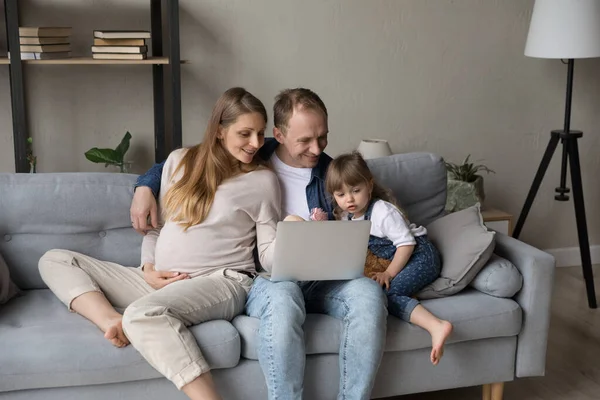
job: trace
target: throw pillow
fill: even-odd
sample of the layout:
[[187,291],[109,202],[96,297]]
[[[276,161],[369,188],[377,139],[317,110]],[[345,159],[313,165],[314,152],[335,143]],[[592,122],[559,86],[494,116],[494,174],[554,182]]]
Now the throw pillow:
[[8,267],[0,253],[0,304],[3,304],[9,301],[12,297],[16,296],[19,292],[18,287],[11,281],[10,277],[10,273]]
[[521,289],[523,282],[523,277],[517,268],[509,261],[493,253],[489,261],[469,285],[481,292],[497,297],[511,298]]
[[427,226],[428,235],[430,239],[440,252],[442,261],[442,267],[440,277],[418,293],[416,298],[423,299],[442,298],[459,292],[466,287],[485,265],[491,256],[495,247],[495,232],[488,230],[484,224],[479,203],[471,207],[451,214],[438,219]]

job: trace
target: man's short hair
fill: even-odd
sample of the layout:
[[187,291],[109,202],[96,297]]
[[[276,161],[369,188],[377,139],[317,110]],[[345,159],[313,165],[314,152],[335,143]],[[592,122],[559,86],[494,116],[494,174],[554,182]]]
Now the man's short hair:
[[274,115],[274,126],[281,130],[285,134],[290,119],[295,109],[311,110],[321,113],[327,120],[328,114],[325,104],[317,94],[309,89],[303,88],[297,88],[293,89],[286,89],[280,92],[276,97],[273,109]]

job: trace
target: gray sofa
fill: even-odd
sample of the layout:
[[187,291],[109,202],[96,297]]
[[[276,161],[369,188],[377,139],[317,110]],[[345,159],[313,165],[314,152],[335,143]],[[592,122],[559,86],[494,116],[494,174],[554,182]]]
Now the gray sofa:
[[[111,346],[96,327],[76,314],[69,313],[45,286],[38,273],[37,262],[44,252],[53,248],[72,249],[98,258],[132,266],[139,265],[141,237],[130,227],[129,209],[135,175],[105,173],[18,174],[0,174],[0,252],[6,260],[15,283],[23,290],[23,294],[0,307],[0,400],[73,399],[185,399],[184,395],[150,366],[131,345],[121,350]],[[440,365],[434,367],[429,363],[430,339],[426,331],[389,316],[386,350],[372,395],[377,398],[419,392],[510,381],[520,377],[540,376],[544,374],[554,260],[550,255],[512,238],[497,233],[495,252],[515,264],[523,276],[523,287],[513,299],[493,297],[469,288],[451,297],[425,301],[424,305],[437,315],[453,322],[455,328]],[[240,315],[233,322],[211,321],[191,328],[214,371],[214,375],[224,399],[267,399],[266,386],[256,355],[258,320]],[[442,158],[428,153],[411,153],[368,161],[380,181],[392,188],[412,220],[425,225],[444,214],[446,175]],[[335,399],[337,394],[340,321],[323,315],[309,315],[305,324],[307,352],[305,399]]]

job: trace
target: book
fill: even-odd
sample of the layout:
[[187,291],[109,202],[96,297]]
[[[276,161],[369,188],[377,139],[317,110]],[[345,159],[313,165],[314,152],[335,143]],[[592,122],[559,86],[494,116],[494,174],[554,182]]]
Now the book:
[[71,35],[72,27],[19,27],[19,36],[26,37],[66,37]]
[[112,53],[93,53],[92,55],[93,59],[114,60],[143,60],[147,58],[145,53],[138,54]]
[[70,42],[69,37],[20,37],[20,45],[43,45],[48,44],[46,45],[53,44],[69,44]]
[[122,31],[110,30],[94,30],[94,38],[109,39],[147,39],[152,37],[149,31],[140,31],[126,30]]
[[103,39],[95,38],[93,44],[96,46],[145,46],[145,39]]
[[131,53],[136,54],[143,53],[147,53],[147,46],[92,46],[92,52],[97,53]]
[[[49,53],[29,52],[20,53],[21,60],[37,60],[52,59],[71,58],[71,52],[53,52]],[[10,59],[10,52],[7,57]]]
[[70,44],[55,44],[51,45],[20,45],[20,51],[23,52],[66,52],[71,51]]

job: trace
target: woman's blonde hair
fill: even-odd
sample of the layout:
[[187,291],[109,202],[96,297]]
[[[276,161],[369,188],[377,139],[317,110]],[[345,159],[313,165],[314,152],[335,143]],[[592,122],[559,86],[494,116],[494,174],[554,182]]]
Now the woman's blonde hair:
[[230,89],[223,93],[216,103],[206,129],[203,141],[199,144],[189,148],[172,175],[175,176],[179,170],[183,168],[183,175],[168,191],[165,195],[163,209],[163,215],[165,220],[169,218],[185,226],[185,229],[203,222],[207,216],[213,203],[218,186],[224,181],[238,174],[256,169],[260,164],[256,161],[249,165],[245,165],[232,157],[218,137],[219,129],[226,129],[234,123],[242,114],[257,113],[263,117],[266,123],[268,119],[266,109],[261,101],[243,88],[237,87]]
[[365,160],[359,152],[355,151],[354,152],[340,155],[330,162],[326,176],[326,191],[332,196],[332,200],[334,204],[334,215],[337,219],[341,219],[342,210],[335,200],[334,192],[342,190],[345,185],[352,187],[362,184],[372,185],[372,190],[369,197],[373,200],[380,199],[388,202],[394,205],[402,212],[390,190],[383,187],[376,182]]

